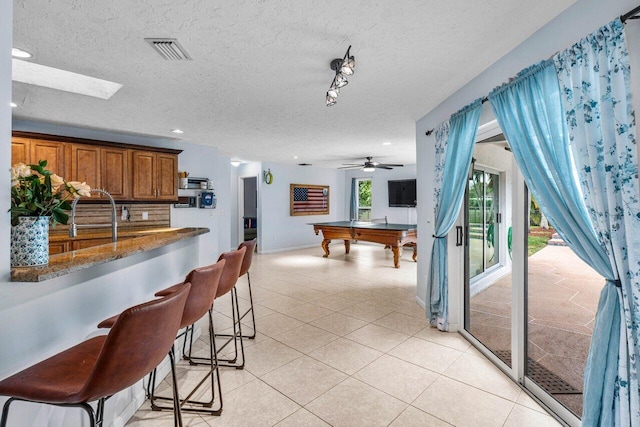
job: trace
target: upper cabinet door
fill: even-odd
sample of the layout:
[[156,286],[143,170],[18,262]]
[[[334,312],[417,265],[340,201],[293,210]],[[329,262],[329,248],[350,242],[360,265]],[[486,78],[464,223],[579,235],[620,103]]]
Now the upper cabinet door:
[[178,177],[177,174],[177,155],[171,154],[157,153],[157,165],[158,169],[157,178],[157,198],[160,200],[177,200]]
[[[74,181],[85,182],[92,188],[102,188],[101,175],[101,168],[100,149],[99,147],[82,144],[73,144],[67,144],[67,155],[66,160],[68,171],[65,177],[68,181]],[[90,196],[95,197],[100,196],[95,193]]]
[[156,162],[156,154],[152,152],[136,150],[134,150],[132,156],[132,181],[133,199],[137,199],[152,200],[156,198],[156,177],[157,173]]
[[42,160],[47,160],[47,164],[46,169],[63,177],[65,172],[64,155],[64,148],[65,144],[58,142],[34,139],[30,139],[31,146],[30,153],[31,164],[36,164]]
[[30,153],[30,140],[26,138],[13,137],[11,143],[11,166],[12,166],[18,163],[31,164]]
[[132,173],[130,165],[130,150],[117,148],[103,148],[101,150],[101,178],[103,188],[112,195],[115,200],[125,200],[130,199],[131,193],[131,181]]

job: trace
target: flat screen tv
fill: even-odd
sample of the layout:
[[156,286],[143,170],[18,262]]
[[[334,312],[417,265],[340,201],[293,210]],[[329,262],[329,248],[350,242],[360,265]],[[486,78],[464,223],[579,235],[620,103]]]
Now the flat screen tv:
[[389,207],[415,207],[417,199],[416,192],[416,179],[409,179],[407,180],[392,180],[388,181]]

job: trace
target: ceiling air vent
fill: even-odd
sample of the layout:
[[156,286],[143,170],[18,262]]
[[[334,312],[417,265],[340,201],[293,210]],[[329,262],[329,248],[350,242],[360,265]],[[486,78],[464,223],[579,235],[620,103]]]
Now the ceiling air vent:
[[144,38],[165,60],[190,60],[192,59],[186,51],[182,47],[176,39],[168,38]]

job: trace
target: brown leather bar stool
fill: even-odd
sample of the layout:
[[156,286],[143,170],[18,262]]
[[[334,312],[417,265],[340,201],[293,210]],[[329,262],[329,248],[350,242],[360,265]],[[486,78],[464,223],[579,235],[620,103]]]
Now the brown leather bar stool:
[[[252,240],[243,242],[238,246],[238,249],[245,248],[246,250],[242,262],[241,268],[239,274],[239,278],[246,274],[247,276],[248,288],[249,292],[250,306],[239,318],[240,322],[247,314],[251,313],[253,330],[253,334],[249,335],[243,334],[243,338],[254,339],[256,335],[255,316],[253,306],[252,292],[249,271],[251,265],[253,254],[255,251],[257,240],[253,238]],[[227,334],[218,334],[217,337],[230,337],[233,335]]]
[[[233,358],[227,359],[222,359],[218,358],[219,366],[230,366],[239,369],[244,369],[244,347],[242,341],[242,335],[241,324],[239,320],[238,296],[235,288],[241,268],[246,248],[243,247],[237,250],[221,254],[218,260],[225,260],[226,263],[221,276],[215,298],[216,300],[230,292],[232,310],[233,330],[233,335],[227,337],[228,338],[217,350],[218,354],[228,345],[232,342],[234,343],[234,354]],[[190,341],[189,350],[189,354],[183,357],[195,365],[206,364],[210,364],[210,358],[196,357],[191,355],[192,344]],[[238,362],[238,340],[240,343],[240,351],[242,358],[241,362]],[[212,336],[217,337],[222,336],[214,333]]]
[[[226,264],[226,260],[220,260],[215,264],[208,266],[194,269],[186,276],[185,281],[191,283],[191,289],[188,296],[179,328],[188,328],[178,336],[185,335],[187,330],[208,313],[209,323],[209,333],[211,338],[209,343],[210,369],[202,379],[184,399],[180,399],[180,404],[182,411],[199,412],[214,415],[220,415],[222,411],[222,393],[214,338],[212,312],[213,302],[217,292],[220,278]],[[173,400],[167,397],[155,395],[156,369],[154,369],[149,378],[148,393],[151,403],[152,410],[173,409],[158,404],[156,400]],[[204,384],[207,378],[211,378],[211,400],[207,402],[191,400],[196,391]],[[183,284],[179,284],[158,292],[154,295],[161,297],[169,295],[179,289]],[[101,321],[98,328],[107,328],[112,326],[117,316]],[[217,381],[219,401],[218,409],[205,409],[212,407],[216,396],[215,387]],[[198,405],[202,408],[195,408],[184,405]]]
[[[129,308],[120,314],[108,335],[94,337],[34,365],[0,382],[0,395],[11,396],[4,405],[0,426],[6,427],[10,404],[15,401],[27,401],[62,406],[83,408],[89,416],[91,426],[103,426],[105,400],[114,394],[136,383],[158,365],[169,352],[171,365],[175,360],[171,351],[191,285],[186,282],[179,290],[166,297]],[[175,375],[173,381],[175,425],[183,426],[178,401]],[[87,402],[98,400],[96,412]]]
[[[180,327],[185,329],[185,336],[184,343],[186,343],[186,335],[190,326],[191,332],[191,338],[193,338],[193,326],[203,315],[208,315],[209,327],[209,345],[210,369],[190,392],[181,401],[181,407],[183,411],[206,413],[212,415],[220,415],[223,407],[222,394],[218,363],[212,314],[213,303],[226,262],[223,258],[213,265],[194,269],[187,276],[185,280],[191,283],[192,287],[188,298]],[[207,378],[211,378],[211,400],[205,402],[190,399],[204,383]],[[171,409],[157,404],[156,400],[168,400],[168,398],[155,395],[155,382],[156,370],[154,370],[150,379],[150,398],[152,410]],[[155,293],[157,297],[167,295],[175,291],[177,285]],[[212,407],[216,396],[215,387],[217,381],[219,405],[217,409],[204,409]],[[184,404],[204,406],[201,408],[185,407]]]
[[249,294],[250,306],[240,317],[240,322],[247,314],[251,313],[253,332],[251,335],[243,335],[243,338],[255,339],[256,335],[256,326],[251,284],[250,275],[249,270],[251,266],[253,254],[255,251],[257,240],[253,238],[252,240],[243,242],[237,247],[239,249],[245,246],[246,250],[239,275],[241,277],[246,274]]

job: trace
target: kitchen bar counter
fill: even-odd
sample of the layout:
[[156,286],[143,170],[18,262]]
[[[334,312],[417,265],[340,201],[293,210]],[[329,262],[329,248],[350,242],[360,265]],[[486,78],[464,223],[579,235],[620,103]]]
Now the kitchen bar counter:
[[[49,242],[53,243],[82,240],[88,240],[106,238],[111,238],[111,230],[110,225],[108,227],[100,228],[82,228],[78,230],[78,235],[75,237],[70,237],[67,229],[59,228],[51,230],[49,237]],[[117,233],[118,240],[123,239],[167,232],[175,232],[177,228],[166,227],[144,228],[129,228],[119,227]]]
[[[39,267],[20,267],[11,269],[11,282],[38,282],[47,280],[130,256],[138,253],[149,251],[176,242],[201,235],[209,232],[209,228],[164,228],[155,230],[149,235],[149,230],[133,231],[119,233],[119,237],[128,237],[115,243],[110,243],[79,250],[52,255],[48,265]],[[94,234],[92,238],[110,236],[101,231]],[[52,239],[57,239],[56,233],[52,233]],[[90,236],[90,232],[84,235]]]

